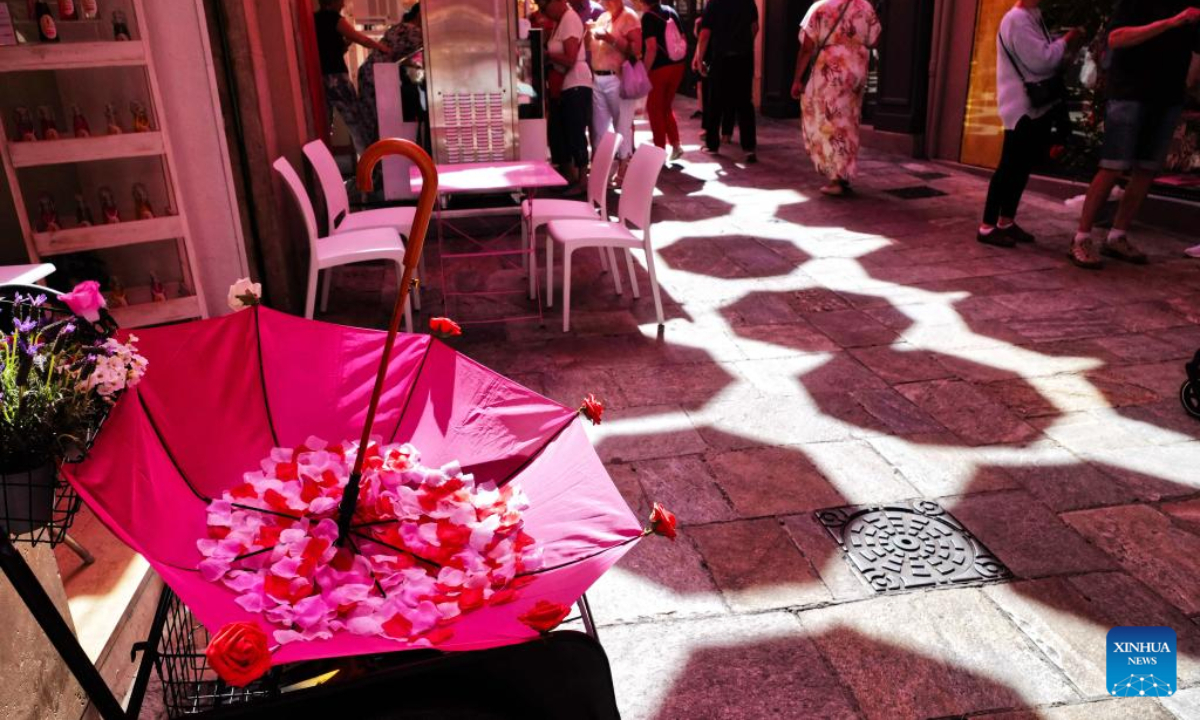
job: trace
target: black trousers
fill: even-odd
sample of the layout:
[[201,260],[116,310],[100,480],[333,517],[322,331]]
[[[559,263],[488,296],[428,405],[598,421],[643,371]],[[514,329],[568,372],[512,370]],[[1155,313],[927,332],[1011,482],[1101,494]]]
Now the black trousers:
[[576,87],[563,90],[559,99],[552,99],[549,104],[548,138],[553,163],[562,166],[572,163],[581,170],[587,168],[589,159],[588,136],[592,98],[592,90],[588,87]]
[[738,127],[742,149],[748,152],[755,151],[757,143],[755,111],[752,98],[752,90],[754,71],[754,58],[752,54],[726,55],[713,60],[709,75],[704,81],[711,94],[706,97],[704,126],[706,133],[706,146],[714,151],[720,147],[720,132],[731,134],[735,122]]
[[1033,168],[1038,161],[1046,156],[1051,142],[1053,120],[1050,113],[1035,120],[1024,115],[1014,129],[1005,131],[1001,160],[991,180],[983,214],[983,223],[994,226],[1000,217],[1015,218],[1024,191]]

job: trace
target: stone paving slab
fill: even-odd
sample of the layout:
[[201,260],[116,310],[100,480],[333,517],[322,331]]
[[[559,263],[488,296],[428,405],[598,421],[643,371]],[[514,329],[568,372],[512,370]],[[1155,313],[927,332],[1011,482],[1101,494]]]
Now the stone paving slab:
[[1079,695],[1065,683],[1059,672],[978,589],[957,589],[905,594],[800,613],[801,622],[840,677],[848,684],[867,718],[897,720],[948,716],[989,709],[1002,709],[1075,700]]

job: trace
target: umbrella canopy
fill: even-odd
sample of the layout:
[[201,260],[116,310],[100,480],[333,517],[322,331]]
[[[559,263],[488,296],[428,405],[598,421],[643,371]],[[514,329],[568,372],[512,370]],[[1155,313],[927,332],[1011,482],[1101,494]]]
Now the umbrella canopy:
[[[214,632],[231,621],[252,621],[271,627],[260,614],[243,609],[234,590],[203,578],[198,568],[204,559],[196,540],[209,537],[209,505],[261,467],[274,448],[297,448],[314,436],[336,443],[354,443],[362,430],[386,338],[383,332],[320,323],[256,307],[221,318],[139,331],[139,345],[150,366],[144,380],[119,401],[85,463],[63,469],[98,517],[121,539],[143,555],[206,627]],[[513,601],[476,608],[454,620],[452,636],[436,644],[443,650],[465,650],[515,643],[538,634],[518,619],[541,601],[570,605],[627,550],[643,530],[614,486],[586,436],[577,413],[487,369],[429,336],[399,335],[391,354],[371,432],[379,443],[410,443],[420,451],[422,465],[434,468],[456,463],[480,485],[517,486],[529,500],[522,516],[524,530],[542,551],[541,568]],[[412,648],[405,640],[335,631],[330,638],[288,643],[275,653],[275,663]]]

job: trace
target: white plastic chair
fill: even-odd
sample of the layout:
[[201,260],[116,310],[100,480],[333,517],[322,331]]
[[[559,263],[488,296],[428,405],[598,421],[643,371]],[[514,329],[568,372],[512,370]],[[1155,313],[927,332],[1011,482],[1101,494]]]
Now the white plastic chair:
[[[350,213],[349,200],[344,181],[335,159],[323,140],[314,140],[303,146],[303,152],[315,170],[325,201],[330,236],[372,228],[393,228],[404,240],[410,234],[416,207],[401,206],[380,208]],[[321,311],[327,310],[329,286],[327,281],[322,292]],[[416,309],[420,310],[419,285],[417,291],[410,294]],[[421,257],[420,276],[425,277],[424,258]]]
[[[318,237],[315,213],[302,181],[286,158],[281,157],[272,165],[288,186],[302,213],[309,242],[311,258],[309,268],[305,309],[305,317],[311,319],[314,313],[318,276],[320,271],[347,264],[376,260],[388,260],[397,264],[397,278],[402,277],[405,249],[399,234],[395,229],[388,227],[370,228],[344,232],[322,238]],[[413,332],[413,323],[410,303],[406,301],[404,314],[407,331]],[[326,288],[331,284],[327,277]]]
[[[572,253],[579,248],[589,247],[623,248],[634,298],[640,297],[638,285],[630,249],[641,247],[644,252],[659,325],[665,323],[651,242],[651,215],[653,196],[657,180],[665,161],[665,150],[651,145],[641,145],[634,154],[624,178],[616,223],[603,220],[554,220],[547,224],[548,235],[546,262],[548,268],[552,268],[554,243],[563,244],[563,332],[569,331]],[[616,276],[619,272],[614,261],[611,272]],[[631,225],[641,231],[639,237],[630,229]]]
[[[560,199],[530,199],[522,202],[523,240],[525,249],[536,248],[536,236],[539,228],[552,220],[565,219],[609,219],[608,206],[608,179],[612,171],[616,151],[622,136],[612,131],[607,131],[597,146],[588,180],[587,201]],[[547,267],[547,295],[552,307],[553,289],[553,279],[552,268]],[[529,270],[530,288],[530,297],[533,298],[536,268]],[[600,258],[602,269],[607,270],[609,266],[605,253],[605,249],[601,249]],[[614,282],[618,295],[622,292],[619,275],[614,272]],[[608,260],[615,260],[612,248],[607,248]]]

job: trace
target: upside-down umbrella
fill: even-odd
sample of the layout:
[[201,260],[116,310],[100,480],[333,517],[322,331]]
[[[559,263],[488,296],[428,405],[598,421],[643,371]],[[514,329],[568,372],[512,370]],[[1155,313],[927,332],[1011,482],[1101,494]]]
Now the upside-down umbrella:
[[[611,481],[585,434],[579,414],[489,370],[428,335],[397,335],[399,315],[429,219],[436,178],[429,158],[406,142],[402,149],[427,173],[398,300],[388,333],[305,320],[257,306],[225,317],[139,331],[139,346],[150,365],[144,380],[117,403],[86,462],[69,469],[69,478],[98,517],[121,539],[142,554],[201,622],[214,633],[230,623],[250,620],[275,634],[275,663],[428,646],[461,651],[522,641],[538,635],[538,619],[574,602],[644,532]],[[374,163],[401,141],[373,145],[360,167],[360,185]]]

